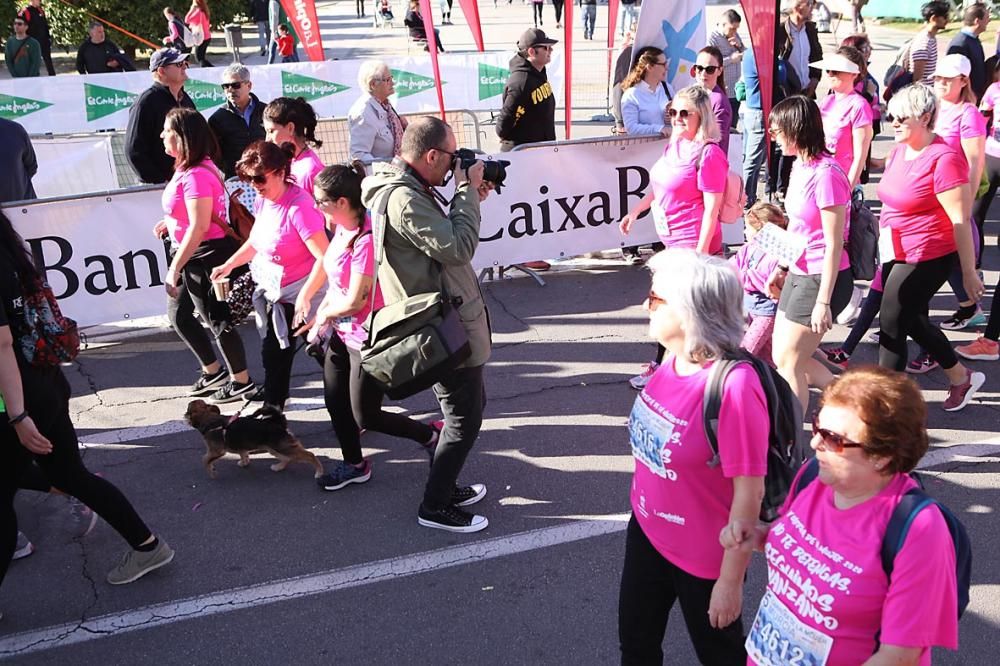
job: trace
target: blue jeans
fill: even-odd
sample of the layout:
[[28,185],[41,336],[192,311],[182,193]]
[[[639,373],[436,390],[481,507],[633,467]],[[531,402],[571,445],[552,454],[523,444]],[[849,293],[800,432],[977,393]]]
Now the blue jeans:
[[622,3],[622,13],[620,30],[620,34],[623,35],[628,31],[634,28],[638,18],[638,12],[635,4],[627,5]]
[[765,155],[765,142],[764,119],[762,110],[744,106],[743,111],[744,136],[742,176],[744,181],[748,208],[757,200],[758,181]]
[[582,16],[584,35],[585,39],[591,39],[593,36],[596,19],[596,5],[582,5]]
[[267,21],[257,21],[256,23],[258,31],[258,35],[259,47],[262,54],[266,52],[271,38],[269,24]]

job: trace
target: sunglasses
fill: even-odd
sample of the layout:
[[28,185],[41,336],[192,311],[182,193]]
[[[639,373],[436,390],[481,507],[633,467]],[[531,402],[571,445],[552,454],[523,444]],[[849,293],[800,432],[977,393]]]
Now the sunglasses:
[[890,124],[894,124],[897,122],[901,124],[910,118],[906,116],[895,116],[891,114],[887,114],[885,117],[886,121]]
[[262,174],[244,174],[244,180],[252,183],[258,185],[262,185],[266,183],[268,174],[273,173],[273,171],[270,172],[266,172]]
[[688,116],[696,112],[685,109],[678,110],[673,108],[669,108],[667,112],[669,117],[672,119],[678,117],[682,120],[686,120]]
[[776,137],[780,132],[781,134],[781,130],[777,128],[770,128],[767,130],[769,135],[772,139]]
[[831,76],[837,76],[837,75],[846,73],[847,72],[842,72],[835,70],[831,70],[827,69],[829,70],[824,70],[826,74],[826,75]]
[[224,90],[240,90],[242,87],[244,82],[240,81],[236,81],[238,82],[222,83],[221,86]]
[[668,303],[665,299],[656,294],[654,291],[650,290],[647,297],[648,309],[652,311],[656,310],[659,306]]
[[712,65],[709,66],[696,65],[695,64],[693,68],[695,72],[703,72],[709,75],[713,75],[714,74],[721,69],[721,67]]
[[322,207],[332,202],[332,200],[328,198],[314,198],[314,202],[317,207]]
[[863,448],[864,444],[852,441],[839,434],[823,428],[818,425],[818,414],[815,414],[812,423],[812,434],[821,438],[824,450],[830,451],[836,453],[842,453],[845,448]]

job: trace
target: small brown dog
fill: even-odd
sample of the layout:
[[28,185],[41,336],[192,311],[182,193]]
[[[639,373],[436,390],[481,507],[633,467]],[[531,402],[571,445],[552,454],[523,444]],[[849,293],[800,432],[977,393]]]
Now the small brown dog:
[[214,462],[225,455],[227,451],[239,454],[241,459],[237,465],[244,468],[250,464],[249,454],[259,449],[267,450],[280,461],[270,466],[273,471],[282,471],[293,460],[313,465],[316,479],[324,474],[324,468],[315,455],[304,448],[300,441],[287,429],[287,422],[283,414],[276,408],[266,405],[254,412],[251,416],[234,418],[222,415],[219,408],[202,400],[191,400],[185,414],[186,421],[203,435],[207,451],[201,460],[211,478],[216,478]]

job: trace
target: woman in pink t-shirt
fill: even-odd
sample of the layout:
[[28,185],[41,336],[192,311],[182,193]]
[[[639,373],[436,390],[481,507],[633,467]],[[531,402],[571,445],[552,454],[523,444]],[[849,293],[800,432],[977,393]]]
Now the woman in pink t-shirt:
[[849,302],[853,291],[853,283],[847,254],[843,247],[847,209],[851,196],[851,186],[847,176],[826,147],[821,114],[816,103],[803,96],[791,96],[776,105],[770,115],[770,134],[784,155],[796,155],[785,203],[789,250],[801,253],[798,260],[776,271],[772,278],[772,295],[780,294],[772,344],[772,354],[778,370],[796,394],[804,409],[808,408],[810,385],[824,387],[833,379],[831,372],[813,356],[824,335],[832,326],[833,320]]
[[879,365],[902,372],[907,366],[907,337],[912,337],[943,370],[950,383],[949,394],[942,406],[947,412],[963,409],[986,380],[982,372],[973,372],[960,363],[943,332],[928,319],[930,300],[945,282],[956,263],[960,265],[967,293],[977,300],[982,297],[984,288],[977,274],[970,221],[971,193],[968,184],[968,166],[964,157],[933,132],[937,111],[937,101],[930,87],[920,84],[909,86],[896,93],[889,102],[888,114],[895,132],[896,145],[887,157],[885,170],[877,191],[882,202],[880,250],[884,288],[880,318]]
[[812,446],[817,456],[800,470],[778,521],[744,533],[739,525],[726,525],[719,538],[728,553],[763,550],[768,564],[768,585],[747,640],[750,664],[794,663],[790,657],[800,657],[798,663],[852,666],[864,663],[930,665],[932,646],[958,649],[958,599],[956,550],[947,524],[939,508],[931,503],[914,515],[901,547],[894,556],[891,579],[881,564],[882,543],[891,516],[905,494],[920,489],[909,474],[928,450],[926,406],[918,386],[903,374],[872,366],[845,372],[826,389],[813,422]]
[[[353,483],[363,483],[371,478],[372,463],[363,457],[360,438],[362,429],[414,440],[432,455],[441,425],[430,425],[382,409],[383,393],[361,368],[360,350],[367,337],[365,325],[373,308],[378,309],[383,305],[380,292],[372,289],[375,272],[375,251],[371,220],[361,200],[361,181],[366,176],[364,164],[356,161],[350,166],[336,165],[325,168],[317,177],[314,186],[315,201],[334,236],[321,263],[329,286],[314,318],[310,339],[314,344],[325,345],[323,365],[325,403],[344,459],[329,473],[317,480],[325,490],[337,490]],[[318,280],[306,286],[306,299],[311,297],[310,290],[321,287]]]
[[237,173],[242,180],[250,182],[258,195],[255,206],[256,219],[248,240],[228,260],[213,271],[212,279],[224,278],[234,269],[249,263],[256,287],[253,297],[258,331],[263,341],[261,353],[265,374],[263,400],[281,410],[289,396],[291,371],[296,349],[295,338],[300,327],[311,320],[319,304],[317,295],[309,298],[304,288],[306,282],[325,279],[321,260],[329,245],[323,217],[316,209],[313,197],[294,183],[291,177],[292,146],[288,143],[282,148],[267,141],[257,141],[247,147],[237,165]]
[[[620,222],[620,231],[627,236],[634,222],[650,210],[660,239],[666,247],[692,248],[707,254],[722,254],[722,240],[719,215],[729,167],[727,157],[718,144],[720,133],[712,108],[710,93],[701,85],[693,85],[679,91],[669,105],[668,113],[674,128],[663,155],[650,170],[650,190]],[[646,365],[642,373],[629,381],[633,388],[641,389],[658,366],[664,354],[663,346],[659,346],[655,360]]]
[[863,80],[865,61],[861,52],[851,46],[842,46],[833,54],[810,64],[824,73],[831,92],[819,102],[827,148],[833,155],[837,163],[847,175],[852,187],[859,185],[869,152],[873,134],[873,122],[870,103],[854,87]]
[[[985,148],[987,131],[985,118],[976,106],[976,94],[972,91],[969,75],[971,68],[970,60],[961,54],[949,54],[940,59],[934,73],[934,88],[938,101],[938,114],[933,131],[949,145],[962,153],[968,165],[968,181],[974,205],[984,171],[986,158]],[[948,280],[959,303],[958,309],[939,326],[946,330],[958,330],[983,325],[985,317],[976,300],[970,297],[965,291],[960,267],[956,266]],[[983,247],[982,227],[973,228],[975,244],[977,248],[977,267]],[[918,357],[913,363],[920,363],[922,359]]]
[[[201,34],[203,40],[200,45],[195,46],[195,57],[198,63],[203,67],[209,67],[213,66],[207,59],[206,54],[211,41],[210,11],[206,0],[192,0],[191,5],[185,17],[184,21],[194,32],[196,25]],[[195,45],[189,44],[188,48]]]
[[312,193],[314,179],[325,166],[313,148],[319,148],[323,142],[314,136],[318,121],[314,110],[304,98],[279,97],[270,102],[265,108],[263,114],[263,122],[266,140],[281,146],[290,142],[294,147],[294,156],[290,170],[292,181],[307,193]]
[[662,664],[662,642],[673,603],[678,602],[701,664],[737,664],[746,661],[741,615],[744,579],[750,552],[724,553],[718,537],[724,526],[732,524],[751,532],[756,525],[761,508],[767,464],[769,419],[767,401],[756,372],[748,364],[738,364],[726,375],[717,428],[718,455],[714,457],[704,429],[703,400],[713,362],[738,350],[743,331],[742,289],[735,271],[725,260],[684,249],[667,249],[651,258],[652,286],[645,306],[649,312],[649,335],[670,350],[661,367],[636,399],[628,425],[635,470],[631,487],[632,516],[628,526],[619,601],[619,637],[623,664]]
[[[240,334],[231,323],[228,306],[216,298],[210,277],[213,269],[222,264],[240,245],[227,232],[228,200],[220,172],[212,160],[218,153],[218,144],[204,116],[192,109],[174,108],[167,114],[161,135],[166,153],[175,158],[175,170],[162,195],[164,219],[156,226],[155,233],[169,235],[171,246],[170,266],[164,278],[168,295],[168,317],[175,331],[199,360],[202,374],[188,392],[189,397],[211,395],[211,401],[224,403],[240,399],[256,388],[248,375],[245,351]],[[226,363],[226,369],[220,365],[202,323],[208,325]],[[202,321],[192,316],[196,309]]]

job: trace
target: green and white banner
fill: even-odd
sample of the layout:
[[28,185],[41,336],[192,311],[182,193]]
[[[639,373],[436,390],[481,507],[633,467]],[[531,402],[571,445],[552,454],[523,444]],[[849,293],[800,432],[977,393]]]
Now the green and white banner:
[[[128,119],[128,110],[142,91],[151,85],[151,76],[147,71],[102,74],[0,80],[0,116],[17,121],[32,134],[63,134],[125,129]],[[295,63],[255,66],[250,67],[254,91],[263,102],[282,96],[303,97],[313,105],[320,117],[343,117],[361,93],[356,77],[361,60],[342,60],[316,63]],[[443,92],[446,109],[499,110],[511,52],[490,52],[463,54],[443,54],[440,59]],[[402,113],[437,111],[434,78],[429,57],[421,56],[387,59],[396,85],[395,107]],[[201,112],[209,115],[226,102],[220,86],[221,68],[204,69],[191,67],[185,89]],[[550,82],[559,90],[563,80],[561,58],[555,57],[547,69]]]

